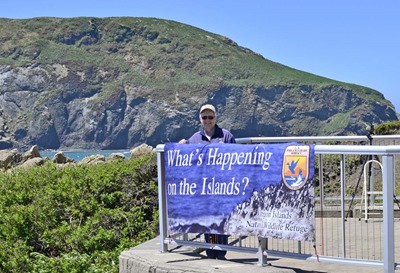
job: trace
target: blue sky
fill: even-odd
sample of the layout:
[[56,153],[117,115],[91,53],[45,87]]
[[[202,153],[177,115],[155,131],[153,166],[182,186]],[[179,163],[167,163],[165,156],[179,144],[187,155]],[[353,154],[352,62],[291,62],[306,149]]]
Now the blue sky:
[[304,71],[329,78],[372,88],[379,91],[395,105],[396,111],[400,113],[400,1],[380,0],[303,0],[199,0],[195,1],[185,0],[106,0],[34,0],[8,0],[1,3],[0,18],[30,18],[42,16],[61,17],[93,16],[100,17],[130,16],[135,17],[152,17],[177,21],[228,37],[242,46],[250,49],[273,61]]

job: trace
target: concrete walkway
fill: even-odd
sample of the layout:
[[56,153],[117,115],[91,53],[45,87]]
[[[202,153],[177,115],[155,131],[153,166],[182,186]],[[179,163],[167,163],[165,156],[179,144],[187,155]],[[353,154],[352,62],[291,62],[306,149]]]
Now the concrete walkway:
[[383,268],[374,267],[346,265],[323,262],[301,260],[289,258],[268,257],[268,266],[257,266],[258,260],[255,254],[251,254],[233,251],[227,251],[226,260],[213,260],[206,257],[204,252],[199,254],[194,252],[194,248],[185,246],[175,248],[166,253],[160,253],[160,239],[157,237],[133,248],[122,252],[119,258],[119,273],[189,273],[193,272],[204,273],[212,273],[216,272],[223,273],[250,273],[254,272],[261,273],[323,273],[327,272],[332,273],[352,273],[356,272],[369,273],[377,273],[383,272]]

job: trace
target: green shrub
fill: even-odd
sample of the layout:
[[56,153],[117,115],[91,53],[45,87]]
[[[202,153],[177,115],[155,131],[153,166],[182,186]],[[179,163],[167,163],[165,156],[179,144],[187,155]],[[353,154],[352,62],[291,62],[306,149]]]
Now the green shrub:
[[385,135],[396,134],[400,129],[400,121],[390,121],[377,125],[379,126],[376,126],[374,133],[378,135]]
[[9,174],[0,173],[0,272],[118,272],[118,257],[121,252],[155,236],[158,232],[158,223],[157,170],[155,156],[146,156],[133,160],[124,160],[98,165],[79,165],[60,168],[49,162],[42,166],[26,170],[16,170]]

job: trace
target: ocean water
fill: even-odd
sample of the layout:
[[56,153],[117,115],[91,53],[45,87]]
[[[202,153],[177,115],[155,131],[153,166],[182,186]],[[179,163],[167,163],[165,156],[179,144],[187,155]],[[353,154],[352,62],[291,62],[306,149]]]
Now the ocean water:
[[53,159],[54,155],[58,152],[63,152],[66,157],[76,160],[78,162],[84,158],[88,156],[98,154],[103,155],[106,157],[114,153],[119,153],[124,154],[125,158],[129,158],[130,156],[130,150],[84,150],[64,151],[60,150],[54,151],[50,151],[47,150],[43,151],[39,151],[40,154],[42,158],[46,157],[50,159]]

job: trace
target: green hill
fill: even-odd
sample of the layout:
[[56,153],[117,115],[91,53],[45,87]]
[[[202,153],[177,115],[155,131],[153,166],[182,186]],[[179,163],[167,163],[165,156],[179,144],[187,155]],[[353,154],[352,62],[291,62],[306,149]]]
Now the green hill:
[[262,136],[363,134],[369,124],[398,120],[393,106],[380,92],[364,87],[340,82],[297,70],[269,60],[249,49],[241,47],[228,38],[177,22],[152,18],[37,18],[20,20],[0,19],[0,137],[0,148],[25,148],[35,144],[45,148],[119,149],[132,147],[145,142],[153,146],[162,142],[176,141],[198,129],[197,112],[202,103],[211,102],[217,106],[221,125],[230,129],[237,137]]

